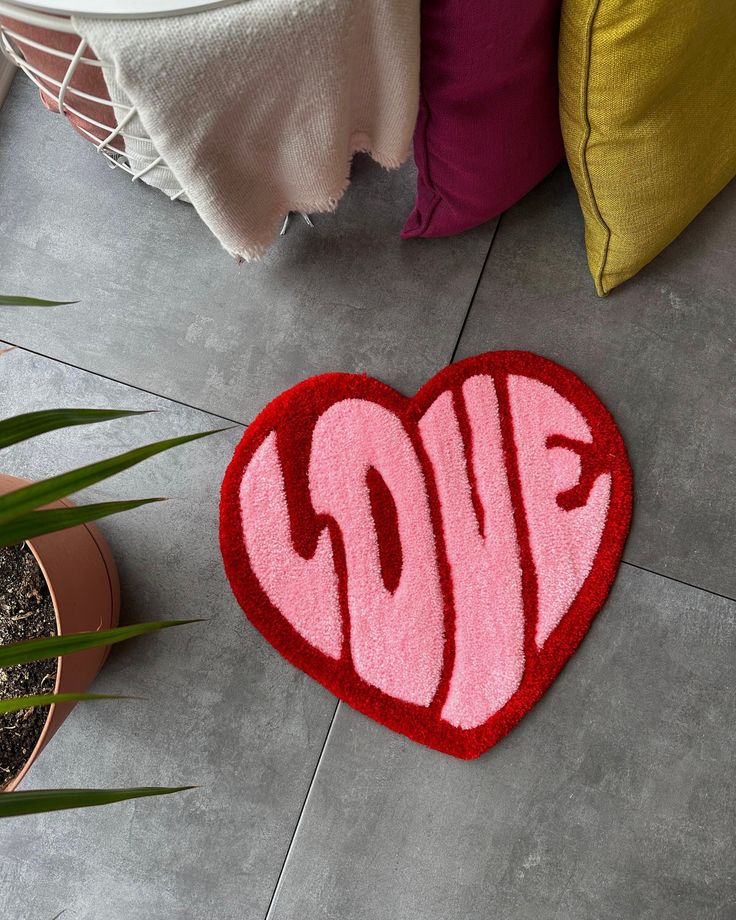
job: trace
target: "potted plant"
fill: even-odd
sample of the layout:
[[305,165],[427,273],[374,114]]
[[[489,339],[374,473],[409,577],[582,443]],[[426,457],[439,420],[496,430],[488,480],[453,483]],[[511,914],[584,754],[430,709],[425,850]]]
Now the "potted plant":
[[[99,804],[142,796],[166,794],[190,787],[142,787],[123,789],[65,789],[15,792],[15,788],[78,700],[111,699],[86,692],[114,642],[192,621],[174,620],[117,627],[120,598],[117,571],[107,543],[92,522],[106,516],[164,499],[156,497],[74,506],[66,496],[101,481],[152,456],[215,432],[201,432],[156,442],[35,483],[0,474],[0,578],[0,652],[0,720],[0,817]],[[0,421],[0,449],[53,430],[108,421],[141,413],[127,410],[55,409],[25,414]],[[49,301],[3,297],[0,304],[51,305]]]

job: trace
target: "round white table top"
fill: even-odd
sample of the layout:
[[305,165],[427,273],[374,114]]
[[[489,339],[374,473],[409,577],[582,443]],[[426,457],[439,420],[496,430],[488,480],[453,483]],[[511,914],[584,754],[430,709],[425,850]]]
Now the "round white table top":
[[239,0],[12,0],[17,6],[38,12],[69,15],[82,14],[113,18],[137,18],[184,14],[229,5]]

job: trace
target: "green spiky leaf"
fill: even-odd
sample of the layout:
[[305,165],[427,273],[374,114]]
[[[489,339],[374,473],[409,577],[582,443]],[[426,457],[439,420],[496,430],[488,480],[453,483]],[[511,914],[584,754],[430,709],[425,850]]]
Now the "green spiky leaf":
[[105,630],[47,637],[0,646],[0,668],[6,668],[21,664],[65,655],[86,649],[110,645],[152,632],[190,623],[201,622],[200,619],[157,621],[131,625]]
[[0,715],[37,707],[49,706],[55,704],[69,702],[120,699],[130,699],[130,697],[118,695],[79,693],[63,693],[59,694],[46,694],[26,696],[0,700]]
[[70,409],[54,409],[28,413],[5,419],[0,421],[0,449],[16,444],[41,434],[62,428],[95,423],[137,415],[146,414],[145,411],[94,409]]
[[0,523],[0,547],[13,545],[39,536],[100,519],[110,515],[133,509],[149,503],[165,501],[160,497],[142,499],[106,502],[65,508],[35,511],[12,518],[8,523]]
[[173,794],[195,788],[195,786],[179,786],[177,787],[143,787],[123,789],[57,789],[22,791],[17,791],[0,794],[0,818],[20,816],[53,811],[98,806],[138,798]]
[[148,458],[177,446],[211,435],[226,429],[216,429],[172,438],[152,443],[115,456],[20,488],[0,497],[0,523],[4,523],[16,517],[95,484],[135,465]]
[[0,295],[0,306],[26,306],[49,307],[64,305],[70,305],[78,303],[78,301],[54,301],[14,295]]

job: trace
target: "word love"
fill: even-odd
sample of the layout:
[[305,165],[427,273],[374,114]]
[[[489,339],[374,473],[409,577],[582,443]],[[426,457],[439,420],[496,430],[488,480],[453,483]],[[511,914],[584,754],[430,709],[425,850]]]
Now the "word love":
[[222,491],[221,540],[227,573],[239,602],[258,629],[286,657],[355,708],[418,741],[460,757],[476,757],[505,735],[543,694],[578,645],[607,594],[620,560],[631,512],[631,474],[622,439],[611,417],[597,398],[574,374],[547,360],[521,351],[478,355],[442,371],[409,400],[372,378],[335,374],[308,379],[272,402],[247,430],[226,475]]

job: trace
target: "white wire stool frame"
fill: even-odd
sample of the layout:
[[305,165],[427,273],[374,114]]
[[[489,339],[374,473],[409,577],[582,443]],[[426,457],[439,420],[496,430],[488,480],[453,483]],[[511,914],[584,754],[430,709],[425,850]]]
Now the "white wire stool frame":
[[[140,169],[133,169],[127,156],[111,145],[139,112],[135,106],[86,93],[71,85],[79,65],[100,68],[104,66],[100,60],[86,56],[87,42],[74,30],[70,19],[30,10],[5,0],[0,0],[0,15],[22,23],[77,37],[78,43],[75,51],[70,53],[29,38],[0,22],[0,49],[8,59],[27,75],[30,80],[49,98],[55,102],[61,115],[72,114],[77,120],[76,128],[91,141],[108,162],[111,168],[119,168],[131,176],[132,181],[137,181],[156,167],[167,170],[170,177],[169,187],[177,188],[178,184],[160,153],[153,156],[138,155]],[[59,81],[28,62],[22,52],[25,46],[68,62],[63,79]],[[110,111],[112,124],[104,124],[81,112],[73,103],[74,96],[105,107]],[[148,136],[125,134],[129,140],[154,147]],[[106,133],[102,140],[79,121]],[[174,201],[184,194],[184,190],[180,187],[169,197]],[[114,107],[123,115],[115,125]]]
[[[132,181],[137,181],[157,167],[168,174],[167,187],[178,189],[168,196],[172,201],[184,196],[184,189],[180,187],[172,172],[147,135],[133,135],[122,130],[138,116],[138,108],[132,105],[83,92],[71,84],[79,65],[104,68],[105,62],[85,56],[88,46],[86,41],[77,33],[68,17],[48,14],[17,5],[9,0],[0,0],[0,15],[22,23],[77,37],[78,43],[74,52],[70,53],[29,38],[0,22],[0,51],[34,83],[42,93],[55,102],[61,115],[68,113],[90,126],[107,133],[102,139],[77,122],[74,126],[94,144],[96,148],[106,159],[110,168],[119,168],[131,176]],[[29,47],[68,62],[64,76],[60,82],[28,62],[23,53],[23,47]],[[106,107],[114,117],[114,108],[122,115],[117,125],[104,124],[83,113],[69,102],[69,98],[75,96]],[[134,169],[125,153],[111,145],[119,137],[140,144],[148,144],[155,153],[150,157],[136,153],[140,168]],[[200,0],[189,7],[204,8],[225,5],[233,0]],[[290,222],[291,214],[286,213],[280,233],[283,237]],[[314,226],[308,215],[301,212],[302,218],[310,227]],[[175,0],[166,0],[172,7],[176,5]],[[149,15],[155,11],[149,6]]]

